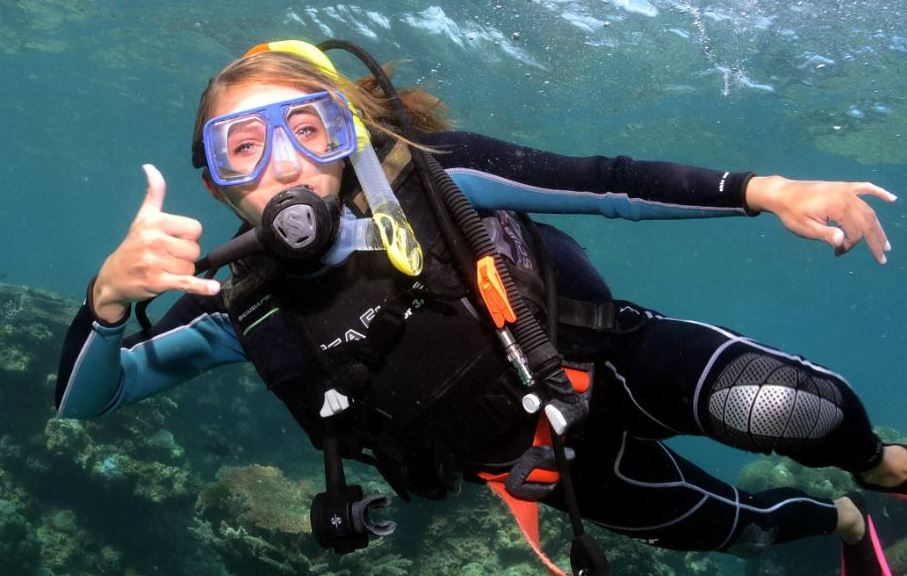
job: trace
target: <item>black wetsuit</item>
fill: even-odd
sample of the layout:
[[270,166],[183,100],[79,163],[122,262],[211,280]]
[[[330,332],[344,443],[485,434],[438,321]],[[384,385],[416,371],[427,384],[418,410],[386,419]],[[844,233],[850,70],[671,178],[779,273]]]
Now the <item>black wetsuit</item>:
[[[581,436],[569,440],[575,449],[574,478],[583,515],[611,529],[670,548],[751,552],[765,545],[833,531],[837,517],[833,503],[786,488],[749,495],[712,477],[657,441],[676,434],[704,435],[745,450],[782,453],[811,466],[833,465],[856,472],[878,463],[882,445],[872,432],[860,402],[843,379],[827,370],[712,325],[669,318],[627,302],[617,301],[615,329],[597,330],[570,325],[561,326],[558,347],[567,358],[596,363],[591,412]],[[748,174],[711,171],[665,163],[635,162],[627,158],[568,158],[460,132],[426,136],[426,143],[446,151],[436,157],[479,209],[599,214],[630,219],[699,217],[746,214],[743,199]],[[179,300],[149,335],[123,338],[124,323],[112,326],[97,319],[86,303],[69,331],[61,363],[56,400],[61,415],[87,419],[167,389],[220,364],[249,361],[246,351],[221,297],[186,296]],[[553,259],[560,295],[577,300],[610,298],[610,292],[577,244],[561,232],[543,227],[543,239]],[[345,312],[350,319],[333,327],[327,314],[317,344],[324,348],[363,337],[374,312],[386,303],[380,299]],[[412,327],[431,320],[432,309],[412,307],[405,316]],[[428,370],[432,354],[446,349],[436,346],[424,352]],[[471,337],[451,333],[449,347]]]

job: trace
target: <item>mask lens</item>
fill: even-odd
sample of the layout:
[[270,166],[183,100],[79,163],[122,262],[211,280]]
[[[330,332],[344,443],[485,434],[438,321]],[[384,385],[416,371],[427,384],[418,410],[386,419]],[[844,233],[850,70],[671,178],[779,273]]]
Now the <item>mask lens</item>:
[[306,150],[314,160],[333,159],[341,152],[346,152],[350,145],[350,132],[347,120],[339,107],[328,95],[319,101],[287,106],[285,112],[285,122],[297,144]]
[[215,164],[214,168],[220,177],[225,180],[241,178],[253,173],[264,156],[266,145],[268,126],[264,119],[256,115],[241,117],[215,123],[210,127],[210,132],[213,137],[213,148]]
[[326,157],[330,151],[331,143],[331,137],[318,109],[315,105],[308,104],[289,107],[286,114],[286,122],[292,136],[298,144],[317,157]]

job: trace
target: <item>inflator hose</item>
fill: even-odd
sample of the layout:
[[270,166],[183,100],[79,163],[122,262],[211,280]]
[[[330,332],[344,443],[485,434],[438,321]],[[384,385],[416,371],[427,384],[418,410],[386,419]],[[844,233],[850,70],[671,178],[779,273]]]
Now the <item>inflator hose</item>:
[[[514,336],[520,344],[534,373],[544,380],[554,377],[563,380],[566,386],[570,386],[561,368],[562,358],[550,341],[547,335],[532,313],[512,278],[502,256],[496,249],[480,217],[475,209],[435,158],[421,151],[416,151],[414,155],[424,162],[430,180],[438,184],[438,190],[457,226],[463,233],[478,259],[488,256],[494,257],[495,266],[506,290],[508,298],[516,315],[516,322],[511,326]],[[558,371],[562,376],[558,377]]]

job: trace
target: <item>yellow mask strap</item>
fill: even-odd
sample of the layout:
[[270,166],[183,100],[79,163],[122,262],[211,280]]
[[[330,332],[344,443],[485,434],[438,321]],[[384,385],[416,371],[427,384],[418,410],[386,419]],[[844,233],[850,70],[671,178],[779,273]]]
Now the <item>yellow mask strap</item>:
[[[315,65],[329,77],[336,79],[340,76],[332,62],[325,53],[314,45],[300,40],[283,40],[258,44],[249,49],[243,56],[244,57],[264,52],[274,51],[290,53],[299,56]],[[350,104],[357,140],[357,150],[361,150],[370,144],[370,137],[357,109]]]

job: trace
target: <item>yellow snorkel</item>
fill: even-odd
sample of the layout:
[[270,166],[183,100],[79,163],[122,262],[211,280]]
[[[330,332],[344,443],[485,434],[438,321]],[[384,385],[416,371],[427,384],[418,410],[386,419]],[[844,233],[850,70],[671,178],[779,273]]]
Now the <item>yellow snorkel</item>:
[[[349,157],[372,213],[372,220],[389,259],[396,269],[409,276],[416,276],[421,273],[423,265],[422,249],[388,181],[370,141],[369,133],[361,119],[359,112],[351,105],[351,109],[357,142],[357,150]],[[331,78],[338,78],[339,74],[330,59],[316,46],[300,40],[285,40],[259,44],[247,51],[244,56],[270,51],[287,52],[301,57],[314,64]]]

